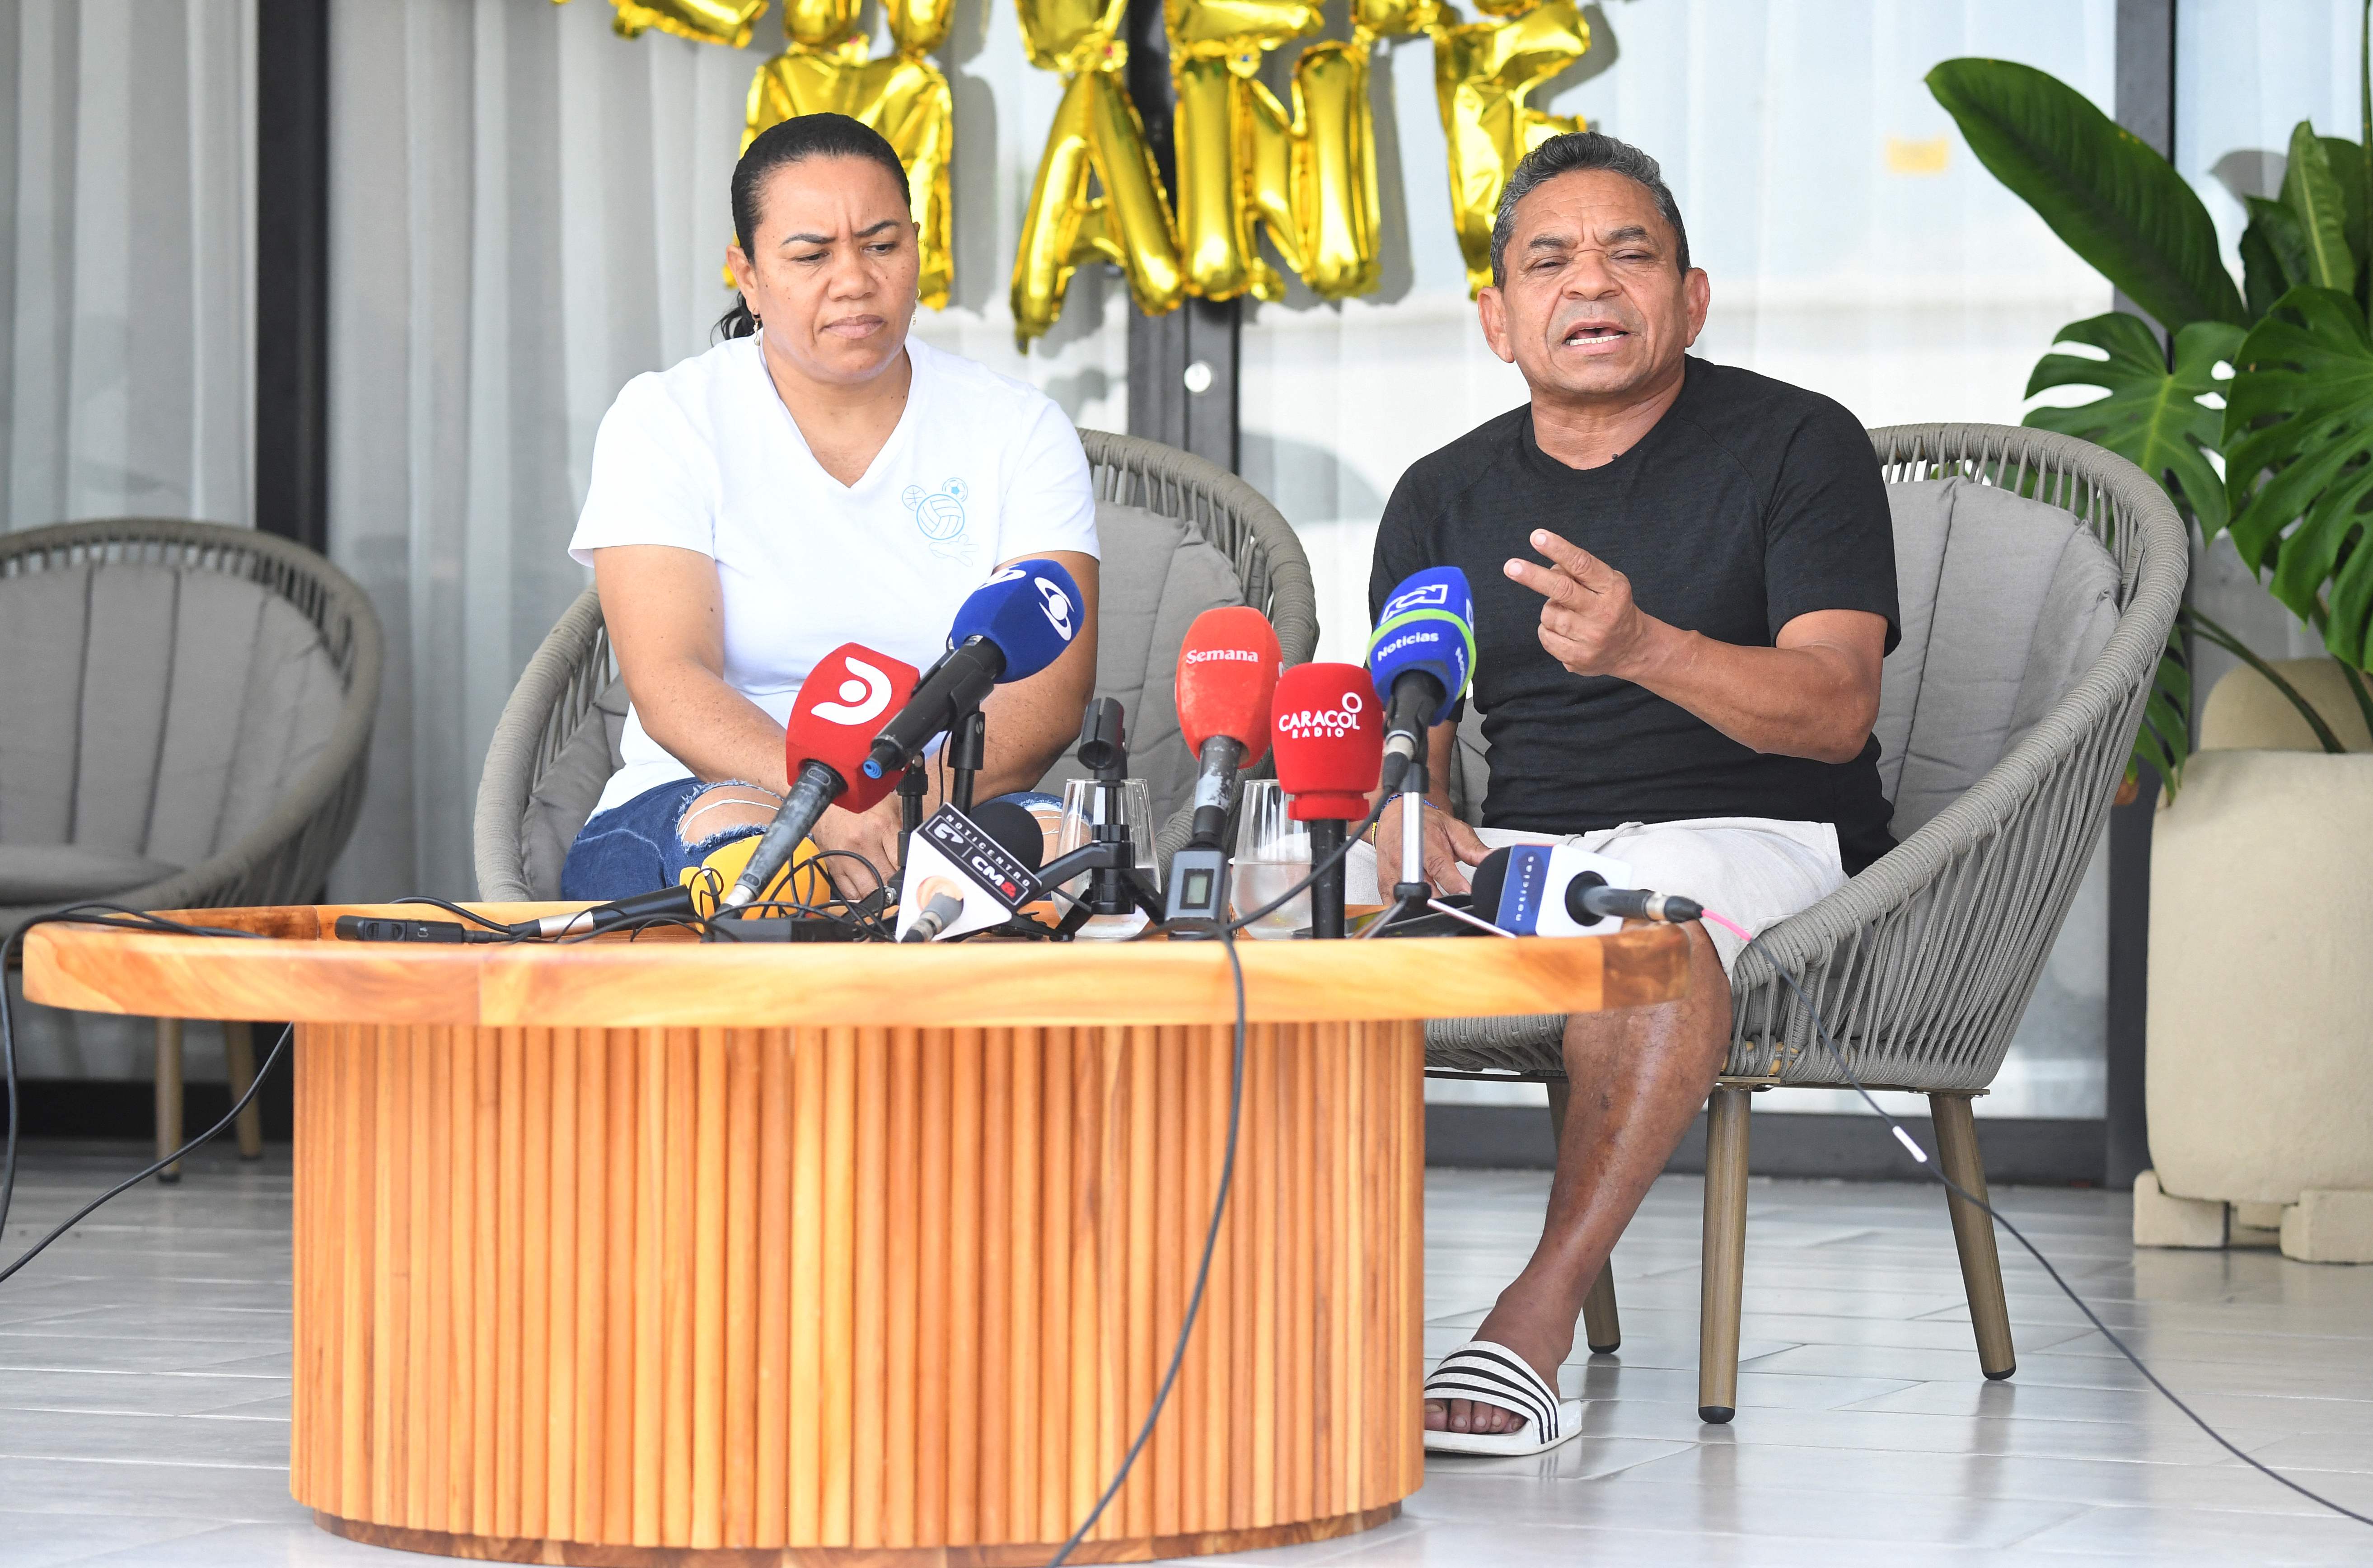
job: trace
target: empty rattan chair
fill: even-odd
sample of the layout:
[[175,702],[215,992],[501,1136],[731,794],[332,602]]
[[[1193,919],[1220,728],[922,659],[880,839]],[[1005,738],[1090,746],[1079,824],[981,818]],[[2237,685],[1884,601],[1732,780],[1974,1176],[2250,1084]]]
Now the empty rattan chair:
[[[383,657],[380,626],[364,591],[321,556],[289,541],[245,528],[130,517],[0,534],[0,936],[37,914],[90,898],[144,910],[287,903],[314,898],[358,813]],[[157,1022],[157,1142],[160,1156],[181,1142],[181,1021]],[[250,1025],[224,1024],[233,1097],[244,1093],[255,1071]],[[260,1119],[251,1105],[237,1128],[242,1154],[260,1154]]]
[[[1902,643],[1887,661],[1876,731],[1899,848],[1813,907],[1769,929],[1736,965],[1731,1055],[1709,1101],[1701,1341],[1701,1417],[1725,1422],[1734,1410],[1744,1266],[1749,1095],[1769,1088],[1847,1085],[1781,973],[1800,984],[1865,1086],[1927,1093],[1944,1174],[1981,1199],[1985,1189],[1970,1102],[1993,1080],[2100,833],[2187,579],[2187,532],[2162,489],[2130,462],[2087,442],[2044,431],[1978,424],[1888,427],[1871,434],[1890,488],[1901,606]],[[1560,1135],[1565,1099],[1560,1016],[1438,1021],[1429,1028],[1430,1071],[1547,1082]],[[1991,1220],[1970,1204],[1947,1197],[1981,1365],[1988,1378],[2008,1377],[2016,1367]],[[1480,731],[1469,716],[1453,780],[1454,806],[1476,821],[1486,777]],[[1602,1352],[1619,1342],[1610,1264],[1585,1308],[1584,1342]]]
[[[1249,485],[1202,459],[1141,438],[1082,429],[1095,489],[1101,550],[1097,695],[1120,698],[1127,712],[1132,773],[1151,785],[1161,861],[1184,844],[1195,761],[1178,731],[1173,689],[1177,649],[1195,614],[1220,604],[1250,604],[1270,617],[1288,665],[1308,661],[1318,639],[1315,591],[1307,558],[1284,518]],[[614,768],[628,699],[610,650],[598,597],[590,587],[563,615],[526,668],[506,707],[488,749],[476,805],[474,855],[480,895],[490,902],[556,898],[565,855]],[[1080,771],[1067,755],[1041,782],[1053,790]]]

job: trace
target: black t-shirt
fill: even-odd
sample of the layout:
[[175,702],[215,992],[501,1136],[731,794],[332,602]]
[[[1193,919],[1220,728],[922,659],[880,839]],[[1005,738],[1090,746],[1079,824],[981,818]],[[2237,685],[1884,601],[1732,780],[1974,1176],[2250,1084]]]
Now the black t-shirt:
[[1540,451],[1527,405],[1497,417],[1410,467],[1397,486],[1381,520],[1369,591],[1373,616],[1404,576],[1434,565],[1462,568],[1474,589],[1477,654],[1472,695],[1491,748],[1484,825],[1554,833],[1699,817],[1751,816],[1834,824],[1847,872],[1856,872],[1892,847],[1874,740],[1844,765],[1755,753],[1676,705],[1624,680],[1572,675],[1538,642],[1539,595],[1504,575],[1506,559],[1541,560],[1527,541],[1537,527],[1562,536],[1625,574],[1643,613],[1733,645],[1771,646],[1787,622],[1808,612],[1846,609],[1885,615],[1890,651],[1898,639],[1898,603],[1888,501],[1871,444],[1860,423],[1836,402],[1768,378],[1690,357],[1680,396],[1646,436],[1607,465],[1578,471]]

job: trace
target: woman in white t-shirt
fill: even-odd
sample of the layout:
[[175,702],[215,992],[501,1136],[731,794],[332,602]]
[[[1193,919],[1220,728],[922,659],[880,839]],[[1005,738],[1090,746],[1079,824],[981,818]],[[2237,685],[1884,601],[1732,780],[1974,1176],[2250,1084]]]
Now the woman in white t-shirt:
[[[905,170],[881,135],[848,116],[820,114],[788,120],[755,137],[735,169],[731,188],[736,240],[726,255],[742,297],[709,352],[626,383],[602,423],[571,556],[591,567],[632,705],[621,745],[623,760],[566,861],[564,895],[602,900],[676,883],[682,869],[764,827],[788,786],[783,730],[801,685],[820,657],[849,640],[925,668],[941,653],[957,604],[1006,562],[1039,556],[1063,563],[1086,598],[1084,623],[1074,644],[1046,672],[998,688],[987,702],[987,760],[976,784],[981,797],[1030,789],[1075,735],[1094,680],[1097,545],[1090,474],[1076,430],[1042,392],[910,338],[919,261]],[[858,852],[886,874],[898,860],[895,796],[862,815],[828,811],[812,834],[824,848]]]

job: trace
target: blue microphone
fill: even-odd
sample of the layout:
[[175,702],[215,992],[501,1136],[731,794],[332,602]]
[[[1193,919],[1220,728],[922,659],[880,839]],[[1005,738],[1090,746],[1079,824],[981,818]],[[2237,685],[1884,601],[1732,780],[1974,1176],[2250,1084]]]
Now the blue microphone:
[[1428,728],[1447,720],[1471,677],[1475,657],[1472,595],[1465,573],[1453,566],[1424,569],[1403,579],[1385,603],[1370,644],[1368,661],[1376,692],[1385,704],[1385,782],[1388,793],[1413,760],[1423,758]]
[[949,651],[920,679],[907,703],[875,736],[861,771],[875,779],[912,763],[932,738],[947,731],[978,705],[995,685],[1029,678],[1051,665],[1075,639],[1085,613],[1084,602],[1071,575],[1057,561],[1038,557],[1015,564],[977,588],[959,608],[951,628]]

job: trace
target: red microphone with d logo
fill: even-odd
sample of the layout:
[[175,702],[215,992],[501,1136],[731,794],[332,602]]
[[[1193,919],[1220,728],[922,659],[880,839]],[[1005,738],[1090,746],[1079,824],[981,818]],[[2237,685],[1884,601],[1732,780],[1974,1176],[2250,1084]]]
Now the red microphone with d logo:
[[920,676],[917,668],[859,644],[848,642],[819,660],[801,686],[786,727],[786,759],[791,788],[721,907],[730,912],[750,903],[768,887],[830,804],[861,813],[896,787],[896,775],[870,778],[862,771],[872,740],[894,706],[906,702]]
[[1372,677],[1362,666],[1340,663],[1308,663],[1285,672],[1273,698],[1273,735],[1280,788],[1292,798],[1291,816],[1310,824],[1313,867],[1324,867],[1312,884],[1313,935],[1338,939],[1344,934],[1344,867],[1340,855],[1348,822],[1365,818],[1380,775],[1383,748],[1382,717]]

